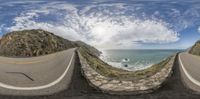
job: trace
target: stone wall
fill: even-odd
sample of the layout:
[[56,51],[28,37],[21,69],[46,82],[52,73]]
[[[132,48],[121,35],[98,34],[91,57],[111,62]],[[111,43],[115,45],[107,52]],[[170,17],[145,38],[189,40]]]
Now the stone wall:
[[172,71],[173,64],[175,59],[175,56],[170,59],[170,60],[164,68],[159,72],[152,76],[145,79],[137,80],[138,81],[130,80],[122,81],[124,80],[118,80],[110,78],[103,76],[90,67],[87,62],[81,55],[78,51],[78,53],[79,59],[81,64],[82,72],[83,76],[87,79],[88,83],[93,87],[106,93],[113,94],[119,94],[123,95],[130,94],[135,94],[148,93],[152,92],[160,87],[167,79],[171,75]]

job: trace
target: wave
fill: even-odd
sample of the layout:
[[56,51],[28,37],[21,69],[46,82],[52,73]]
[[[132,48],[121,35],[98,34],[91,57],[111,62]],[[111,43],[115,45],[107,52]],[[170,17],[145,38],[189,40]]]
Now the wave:
[[144,64],[140,63],[134,64],[126,64],[129,66],[125,67],[121,62],[105,62],[112,66],[118,68],[124,69],[129,71],[133,71],[142,70],[150,67],[154,64]]
[[105,62],[114,67],[119,68],[130,71],[134,71],[141,70],[151,67],[151,66],[156,63],[154,63],[147,60],[144,60],[142,59],[135,62],[132,62],[130,58],[129,60],[128,57],[125,62],[125,59],[120,59],[122,60],[112,58],[107,55],[104,53],[102,55],[101,53],[100,59],[101,59]]

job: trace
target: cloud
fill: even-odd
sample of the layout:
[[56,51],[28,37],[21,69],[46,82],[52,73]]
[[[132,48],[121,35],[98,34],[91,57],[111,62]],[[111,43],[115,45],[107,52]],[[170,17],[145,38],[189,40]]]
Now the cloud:
[[4,31],[5,24],[1,24],[0,27],[0,39],[1,37],[3,29]]
[[1,1],[0,5],[15,6],[13,5],[20,4],[28,4],[26,3],[35,4],[41,3],[45,2],[41,0],[40,1],[36,0],[14,0],[16,1],[10,0],[12,1],[6,0],[8,1]]
[[198,30],[199,34],[200,32],[200,25],[197,30]]
[[[179,40],[179,33],[170,28],[172,27],[162,20],[152,19],[141,19],[136,17],[132,15],[128,15],[127,12],[128,9],[125,4],[121,3],[111,4],[107,4],[84,6],[79,6],[71,4],[50,3],[40,7],[36,9],[22,12],[20,16],[15,17],[13,26],[7,28],[9,31],[25,29],[38,29],[38,28],[50,31],[55,33],[55,34],[71,40],[81,40],[86,42],[96,47],[101,48],[134,48],[144,43],[154,43],[158,44],[175,42]],[[55,18],[52,20],[47,20],[51,17]]]
[[113,0],[91,0],[91,2],[96,3],[102,3],[111,1],[115,1]]

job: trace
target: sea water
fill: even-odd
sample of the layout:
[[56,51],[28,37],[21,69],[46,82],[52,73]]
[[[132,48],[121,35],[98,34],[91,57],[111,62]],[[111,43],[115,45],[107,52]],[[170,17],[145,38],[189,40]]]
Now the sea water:
[[116,50],[105,50],[101,51],[104,53],[99,57],[103,60],[112,66],[119,68],[120,68],[131,71],[139,70],[147,68],[153,65],[154,64],[158,63],[170,56],[174,55],[178,52],[184,51],[182,50],[156,50],[145,50],[147,49],[139,50],[118,50],[114,49]]

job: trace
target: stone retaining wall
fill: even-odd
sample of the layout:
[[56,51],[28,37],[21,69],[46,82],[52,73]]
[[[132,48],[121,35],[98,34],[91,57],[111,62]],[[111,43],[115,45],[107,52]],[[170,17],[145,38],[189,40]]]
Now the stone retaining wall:
[[119,94],[123,95],[130,94],[135,94],[148,93],[152,92],[160,87],[167,79],[171,75],[172,71],[173,64],[175,59],[175,56],[171,58],[171,59],[163,69],[161,69],[161,71],[152,76],[145,79],[137,80],[138,81],[128,80],[129,81],[118,80],[110,78],[103,76],[90,67],[87,62],[82,56],[78,51],[78,54],[81,65],[82,73],[83,75],[87,80],[89,84],[93,87],[106,93],[113,94]]

